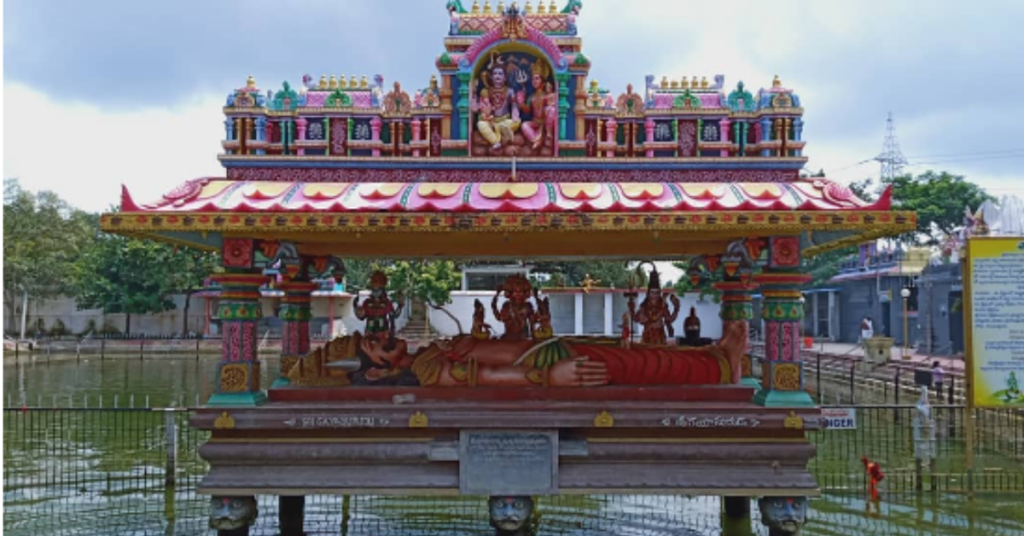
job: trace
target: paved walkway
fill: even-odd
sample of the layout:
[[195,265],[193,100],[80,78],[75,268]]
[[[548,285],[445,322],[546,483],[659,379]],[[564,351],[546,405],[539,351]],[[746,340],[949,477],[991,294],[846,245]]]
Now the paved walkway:
[[[962,356],[930,356],[913,348],[908,353],[908,359],[902,359],[903,348],[894,346],[892,350],[891,359],[886,366],[891,369],[900,368],[931,368],[931,363],[938,361],[943,369],[947,374],[960,377],[964,375],[965,363]],[[864,355],[863,345],[848,343],[824,342],[815,342],[811,348],[803,347],[802,353],[805,360],[811,360],[819,353],[824,357],[836,359],[862,360]],[[759,349],[763,347],[763,342],[754,342],[753,346]]]

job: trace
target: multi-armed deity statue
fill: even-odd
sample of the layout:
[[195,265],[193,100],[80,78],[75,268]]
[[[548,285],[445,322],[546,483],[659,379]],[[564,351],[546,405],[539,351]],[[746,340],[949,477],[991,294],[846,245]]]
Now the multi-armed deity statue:
[[667,343],[667,337],[674,337],[674,329],[673,324],[678,317],[680,306],[678,297],[671,293],[667,302],[660,284],[660,275],[652,264],[646,296],[638,309],[631,297],[628,304],[630,314],[635,321],[643,326],[641,340],[644,344],[663,345]]
[[375,271],[371,276],[370,286],[371,290],[370,296],[365,302],[361,303],[359,297],[356,297],[353,305],[355,314],[358,319],[365,321],[365,337],[381,341],[390,341],[394,336],[395,328],[394,323],[396,318],[401,314],[404,304],[400,301],[393,301],[388,297],[386,289],[388,281],[386,275],[380,271]]

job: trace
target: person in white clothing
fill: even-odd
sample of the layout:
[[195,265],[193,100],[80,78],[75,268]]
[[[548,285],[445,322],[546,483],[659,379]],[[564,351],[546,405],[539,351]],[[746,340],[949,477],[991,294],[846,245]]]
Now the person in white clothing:
[[867,316],[862,320],[860,328],[861,330],[861,336],[863,342],[873,337],[873,324],[872,320],[870,316]]

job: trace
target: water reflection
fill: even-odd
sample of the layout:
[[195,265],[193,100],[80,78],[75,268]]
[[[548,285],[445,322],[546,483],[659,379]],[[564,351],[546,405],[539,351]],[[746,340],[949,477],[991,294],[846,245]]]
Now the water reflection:
[[[207,535],[207,499],[187,490],[106,497],[88,494],[54,497],[33,504],[5,499],[4,533],[73,535],[100,534],[167,535]],[[831,495],[811,500],[810,520],[803,533],[809,536],[847,534],[972,536],[976,535],[1013,536],[1024,534],[1018,497],[985,497],[970,503],[962,497],[906,497],[893,502],[883,501],[878,516],[864,516],[864,501],[856,497]],[[581,497],[551,497],[538,500],[536,522],[538,536],[707,536],[721,534],[720,501],[716,497],[648,496],[589,496]],[[490,533],[484,498],[469,497],[454,498],[354,496],[317,496],[307,499],[306,529],[308,534],[363,536],[387,534],[417,536],[478,536]],[[261,516],[252,532],[255,536],[277,534],[275,497],[258,497]],[[752,534],[766,535],[755,506],[752,510]]]
[[[193,490],[206,469],[194,451],[205,439],[185,426],[187,414],[180,414],[180,460],[177,489],[165,491],[163,480],[163,414],[148,412],[49,412],[33,410],[26,415],[16,411],[4,413],[4,534],[51,534],[72,536],[102,534],[158,535],[207,535],[208,501]],[[152,406],[187,405],[210,395],[217,358],[162,357],[151,359],[110,358],[55,359],[4,365],[4,387],[16,408],[25,400],[30,405],[56,405],[67,408],[70,395],[73,407],[95,407],[102,396],[104,408],[142,406],[147,396]],[[805,535],[877,534],[881,535],[1024,536],[1024,514],[1020,494],[983,495],[969,502],[961,494],[888,495],[875,507],[856,494],[831,494],[812,500]],[[537,512],[538,535],[579,536],[685,536],[722,534],[721,505],[717,497],[653,496],[568,496],[538,499]],[[398,498],[374,496],[315,496],[307,501],[306,529],[312,535],[489,535],[484,498]],[[276,499],[259,496],[261,516],[252,534],[276,534]],[[753,534],[767,534],[754,504],[751,514]],[[276,370],[276,360],[264,360],[263,370]],[[860,487],[859,475],[850,485]]]

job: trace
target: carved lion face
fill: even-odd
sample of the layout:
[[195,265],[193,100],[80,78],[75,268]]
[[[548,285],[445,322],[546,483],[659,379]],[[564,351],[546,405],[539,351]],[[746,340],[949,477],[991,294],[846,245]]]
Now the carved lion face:
[[762,517],[762,523],[768,527],[794,533],[802,527],[806,520],[807,508],[807,499],[803,497],[765,497],[758,500],[758,504]]
[[500,531],[511,532],[519,531],[526,527],[530,520],[534,506],[532,498],[528,497],[491,497],[489,504],[491,525]]
[[209,527],[218,530],[234,530],[252,525],[258,515],[256,502],[254,497],[211,497],[210,505],[211,509]]

